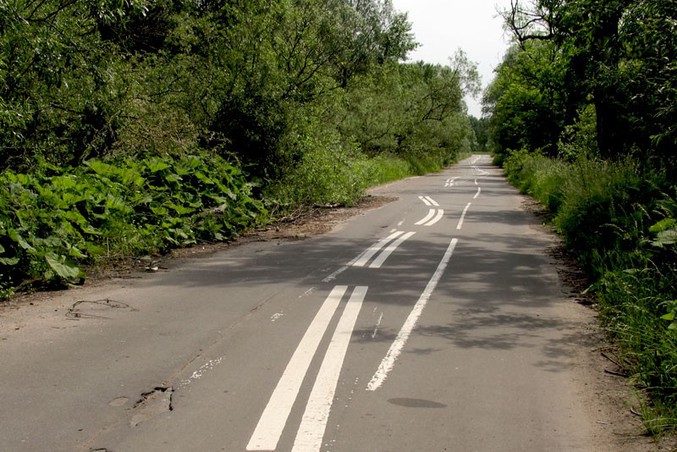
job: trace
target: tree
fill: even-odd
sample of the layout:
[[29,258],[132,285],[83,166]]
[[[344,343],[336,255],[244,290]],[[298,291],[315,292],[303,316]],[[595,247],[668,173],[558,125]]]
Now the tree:
[[617,0],[601,2],[593,0],[539,0],[528,3],[511,0],[511,8],[503,14],[509,27],[522,50],[526,50],[527,43],[537,41],[551,43],[559,53],[565,68],[563,87],[567,93],[565,124],[573,124],[589,102],[595,107],[598,150],[603,157],[639,152],[644,162],[656,159],[659,163],[670,165],[669,156],[677,144],[675,103],[677,91],[674,84],[677,47],[677,3],[673,0]]

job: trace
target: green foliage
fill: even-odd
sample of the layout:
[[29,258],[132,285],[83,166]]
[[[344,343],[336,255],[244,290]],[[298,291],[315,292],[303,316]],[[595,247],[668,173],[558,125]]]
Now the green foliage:
[[311,125],[306,132],[298,137],[298,142],[294,147],[301,150],[301,158],[297,165],[276,183],[271,186],[265,197],[272,206],[271,210],[284,213],[298,206],[327,205],[352,205],[361,199],[369,181],[369,165],[367,159],[360,153],[355,144],[345,144],[339,134],[324,130],[316,125]]
[[266,221],[266,214],[261,204],[251,198],[249,186],[240,170],[218,157],[203,155],[189,155],[179,159],[154,157],[138,160],[125,159],[108,163],[93,159],[77,169],[61,169],[45,164],[34,174],[20,174],[5,170],[0,177],[0,272],[3,276],[2,287],[8,288],[27,280],[50,282],[72,281],[84,277],[81,267],[93,263],[99,259],[158,252],[199,242],[227,240],[243,231]]
[[548,156],[557,156],[557,143],[565,121],[566,107],[566,94],[563,84],[564,68],[561,59],[561,54],[553,44],[546,42],[529,42],[522,48],[515,46],[509,50],[496,72],[496,76],[485,92],[483,100],[484,109],[490,116],[489,122],[490,148],[496,154],[506,155],[510,149],[521,149],[540,150]]
[[667,169],[669,174],[674,174],[675,168],[673,156],[677,141],[677,86],[674,82],[677,69],[677,11],[674,0],[618,0],[608,1],[578,0],[562,2],[541,0],[533,2],[511,2],[511,7],[504,15],[508,28],[513,31],[516,43],[499,67],[496,78],[485,94],[485,106],[492,115],[492,137],[498,153],[506,153],[508,149],[541,149],[554,157],[559,138],[563,144],[559,149],[568,158],[575,158],[572,152],[578,151],[607,158],[631,155],[643,165]]
[[592,276],[594,292],[601,308],[601,320],[620,347],[623,358],[636,383],[652,396],[653,405],[645,409],[647,428],[656,433],[677,428],[677,301],[677,188],[661,173],[648,172],[630,158],[614,162],[582,157],[573,162],[554,160],[524,151],[511,153],[505,162],[505,169],[513,183],[536,198],[549,208],[553,222],[568,246]]
[[[475,139],[462,100],[464,94],[478,92],[477,69],[460,50],[447,66],[402,62],[415,44],[406,15],[395,10],[390,0],[199,1],[147,0],[45,1],[13,0],[0,3],[0,185],[0,296],[26,280],[63,282],[83,277],[81,269],[99,259],[161,251],[202,241],[224,240],[265,220],[264,202],[277,214],[303,205],[354,204],[369,184],[438,169],[470,151]],[[265,201],[255,201],[246,178],[256,181],[256,195]],[[235,161],[248,171],[246,175],[225,161]]]

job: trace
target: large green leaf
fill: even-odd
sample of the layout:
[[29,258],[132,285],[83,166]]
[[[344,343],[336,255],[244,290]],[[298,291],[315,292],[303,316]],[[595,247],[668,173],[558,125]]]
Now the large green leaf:
[[68,261],[66,257],[62,255],[58,255],[52,252],[45,253],[45,260],[51,269],[60,277],[66,280],[73,280],[79,278],[82,274],[81,270],[74,264]]

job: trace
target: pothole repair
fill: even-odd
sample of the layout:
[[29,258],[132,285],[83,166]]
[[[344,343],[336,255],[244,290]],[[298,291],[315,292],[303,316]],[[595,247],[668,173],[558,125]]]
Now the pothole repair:
[[106,319],[110,318],[102,314],[109,313],[112,309],[119,309],[133,311],[139,311],[128,304],[107,298],[100,300],[80,300],[74,303],[68,310],[65,317],[76,320],[91,318]]
[[141,423],[163,413],[173,411],[172,400],[174,391],[173,387],[157,387],[153,390],[142,394],[140,399],[136,403],[132,409],[137,412],[131,417],[130,426],[135,427]]

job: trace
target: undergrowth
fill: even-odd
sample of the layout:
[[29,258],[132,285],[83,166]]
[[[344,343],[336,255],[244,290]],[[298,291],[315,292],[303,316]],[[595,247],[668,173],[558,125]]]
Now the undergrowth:
[[659,171],[642,168],[630,159],[614,162],[582,157],[571,163],[521,151],[512,153],[505,161],[504,168],[511,182],[524,192],[533,196],[548,209],[551,220],[570,250],[578,256],[581,266],[591,275],[593,282],[591,289],[599,304],[601,320],[610,337],[619,347],[622,363],[635,384],[649,395],[648,403],[643,410],[646,428],[653,434],[677,430],[677,187]]
[[179,157],[155,157],[109,161],[91,160],[76,169],[52,166],[45,163],[32,174],[20,174],[5,170],[0,176],[0,296],[8,297],[16,286],[27,283],[58,284],[83,278],[82,266],[93,264],[103,259],[162,252],[174,247],[190,245],[195,243],[225,240],[266,221],[267,214],[262,204],[251,196],[251,190],[242,171],[217,156],[204,154]]

